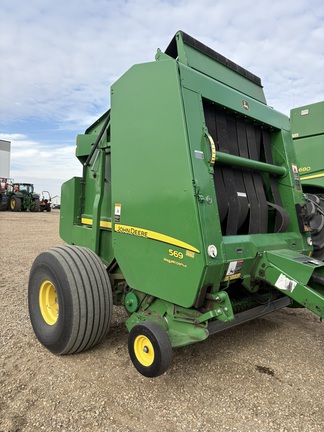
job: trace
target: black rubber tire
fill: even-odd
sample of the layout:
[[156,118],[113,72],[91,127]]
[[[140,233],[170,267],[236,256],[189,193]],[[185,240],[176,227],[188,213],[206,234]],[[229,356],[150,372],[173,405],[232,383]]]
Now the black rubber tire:
[[40,208],[40,200],[38,199],[34,199],[31,204],[30,207],[30,211],[33,212],[39,212]]
[[320,261],[323,261],[324,263],[324,250],[322,247],[322,249],[314,251],[312,257]]
[[[40,254],[35,260],[32,266],[29,279],[28,294],[29,315],[36,336],[43,345],[56,355],[70,354],[85,351],[100,342],[106,335],[109,329],[113,308],[112,292],[109,278],[105,267],[98,256],[92,251],[86,248],[75,246],[63,246],[54,248]],[[41,287],[44,281],[48,281],[55,287],[59,311],[56,322],[52,325],[47,324],[41,312],[39,297]]]
[[6,211],[8,208],[8,200],[5,194],[0,193],[0,211]]
[[[169,367],[172,361],[172,347],[168,336],[164,329],[158,324],[152,321],[146,321],[134,326],[129,333],[128,344],[128,348],[130,357],[134,366],[143,376],[153,378],[151,377],[156,377],[164,373]],[[151,365],[147,365],[143,364],[136,353],[136,343],[137,337],[147,338],[152,345],[154,353],[154,359]]]
[[47,212],[51,212],[51,208],[52,210],[51,206],[51,205],[52,204],[48,203],[46,205],[46,210]]
[[17,197],[14,195],[12,195],[10,199],[9,206],[10,210],[16,212],[21,211],[22,204],[21,203],[21,199]]

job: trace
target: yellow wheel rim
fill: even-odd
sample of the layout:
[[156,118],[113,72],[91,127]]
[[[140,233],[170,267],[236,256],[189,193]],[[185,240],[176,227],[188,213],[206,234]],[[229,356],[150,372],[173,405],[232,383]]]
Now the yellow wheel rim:
[[137,359],[142,365],[146,367],[151,366],[154,360],[154,349],[152,344],[149,339],[145,336],[144,335],[141,335],[137,336],[134,342],[134,352]]
[[53,325],[57,322],[58,318],[59,310],[59,305],[57,299],[57,295],[56,290],[54,286],[50,281],[46,280],[41,284],[39,292],[39,303],[41,314],[45,322],[49,325]]
[[13,199],[11,199],[10,204],[12,211],[15,207],[15,200]]

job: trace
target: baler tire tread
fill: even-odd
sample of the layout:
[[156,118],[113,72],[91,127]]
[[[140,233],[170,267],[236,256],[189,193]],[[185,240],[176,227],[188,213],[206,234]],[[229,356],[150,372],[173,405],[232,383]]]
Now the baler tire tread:
[[[40,254],[34,261],[29,277],[28,298],[30,319],[36,336],[43,345],[56,355],[70,354],[85,351],[100,342],[108,332],[111,320],[113,304],[111,287],[109,277],[99,257],[92,251],[86,248],[75,246],[61,246],[49,250]],[[39,294],[42,283],[47,280],[52,283],[56,291],[59,309],[57,321],[52,325],[48,325],[45,321],[40,308]]]
[[[135,368],[143,375],[150,378],[156,377],[164,373],[169,367],[172,361],[172,347],[168,336],[165,330],[160,325],[153,321],[146,321],[135,325],[130,331],[128,341],[128,348],[130,357]],[[152,364],[147,365],[143,364],[136,354],[135,344],[138,337],[147,338],[152,345],[154,353]]]

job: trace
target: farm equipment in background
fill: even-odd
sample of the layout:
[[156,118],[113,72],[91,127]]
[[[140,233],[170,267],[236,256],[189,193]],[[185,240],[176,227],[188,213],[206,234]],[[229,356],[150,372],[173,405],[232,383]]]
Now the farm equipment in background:
[[29,183],[13,183],[7,190],[8,206],[9,210],[14,212],[31,210],[29,211],[34,212],[38,212],[40,208],[40,202],[39,195],[34,192],[34,185]]
[[0,211],[4,211],[8,210],[9,202],[8,198],[7,191],[11,186],[13,182],[13,179],[0,177]]
[[299,169],[300,179],[307,204],[307,211],[312,232],[314,251],[313,256],[320,260],[324,261],[324,101],[296,108],[291,110],[291,127]]
[[[41,212],[45,211],[50,212],[52,208],[51,200],[52,201],[50,193],[47,191],[42,191],[42,198],[40,202],[40,210]],[[45,197],[46,195],[46,199]]]
[[60,207],[60,196],[56,195],[52,197],[52,208],[54,209],[58,209],[59,211]]
[[267,106],[260,78],[182,32],[178,31],[165,52],[157,51],[156,61],[133,66],[111,86],[111,109],[104,114],[77,139],[76,155],[83,167],[82,177],[75,177],[63,184],[61,197],[60,236],[69,245],[54,248],[42,253],[35,259],[30,272],[28,294],[30,320],[37,337],[44,346],[57,355],[81,352],[93,346],[105,337],[108,331],[114,304],[124,307],[128,314],[126,325],[129,332],[128,346],[130,358],[138,371],[148,377],[158,376],[167,370],[172,361],[172,349],[205,340],[209,335],[288,306],[307,308],[320,317],[324,317],[324,263],[312,258],[312,239],[291,136],[289,118]]

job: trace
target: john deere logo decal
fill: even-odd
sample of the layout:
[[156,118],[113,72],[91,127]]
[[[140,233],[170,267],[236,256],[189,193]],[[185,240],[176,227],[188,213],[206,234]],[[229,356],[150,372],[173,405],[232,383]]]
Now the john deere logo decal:
[[248,102],[246,100],[242,100],[243,108],[247,111],[251,110],[250,109]]

